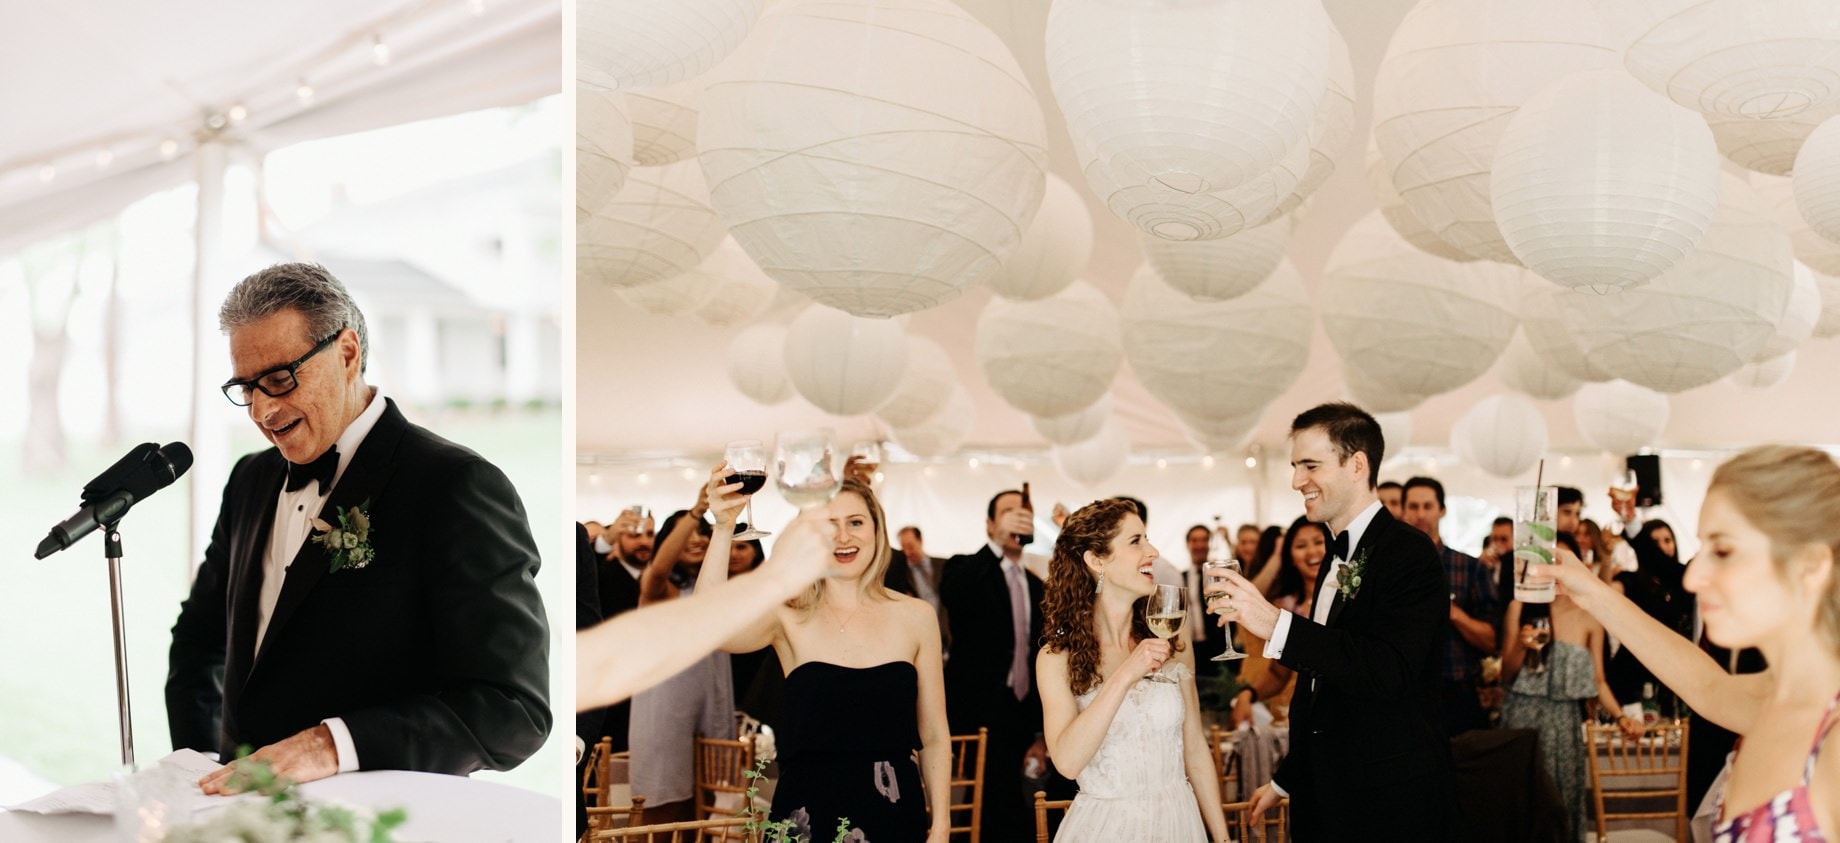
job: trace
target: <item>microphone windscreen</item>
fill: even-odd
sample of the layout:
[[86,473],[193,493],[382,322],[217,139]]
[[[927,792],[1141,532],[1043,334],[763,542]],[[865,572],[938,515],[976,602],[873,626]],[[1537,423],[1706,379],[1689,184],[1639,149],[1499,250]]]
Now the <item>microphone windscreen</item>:
[[160,449],[160,454],[164,456],[171,467],[171,477],[175,480],[185,474],[193,464],[193,454],[189,447],[183,442],[172,442]]

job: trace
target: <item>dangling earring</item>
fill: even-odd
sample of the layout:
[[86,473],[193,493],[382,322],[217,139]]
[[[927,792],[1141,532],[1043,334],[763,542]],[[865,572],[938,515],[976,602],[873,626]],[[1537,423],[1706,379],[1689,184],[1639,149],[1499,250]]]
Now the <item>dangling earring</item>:
[[1102,593],[1104,584],[1103,573],[1103,568],[1095,577],[1096,581],[1094,594],[1097,595]]

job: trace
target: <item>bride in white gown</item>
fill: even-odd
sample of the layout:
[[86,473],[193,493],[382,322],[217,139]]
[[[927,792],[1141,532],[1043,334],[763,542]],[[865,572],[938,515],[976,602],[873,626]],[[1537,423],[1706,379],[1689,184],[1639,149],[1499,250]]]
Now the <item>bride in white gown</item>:
[[[1047,643],[1038,656],[1038,681],[1044,716],[1044,735],[1054,766],[1081,786],[1055,837],[1057,843],[1139,840],[1145,843],[1226,843],[1228,836],[1214,763],[1205,742],[1194,683],[1193,652],[1152,636],[1142,613],[1143,599],[1155,590],[1150,568],[1157,555],[1133,504],[1120,500],[1099,500],[1067,518],[1055,548],[1042,605]],[[1177,681],[1157,683],[1144,677],[1156,671]]]

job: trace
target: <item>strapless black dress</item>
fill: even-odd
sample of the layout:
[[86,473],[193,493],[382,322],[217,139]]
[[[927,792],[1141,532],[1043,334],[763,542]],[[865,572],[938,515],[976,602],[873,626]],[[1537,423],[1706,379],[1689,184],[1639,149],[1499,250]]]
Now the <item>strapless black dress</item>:
[[929,823],[915,752],[920,748],[917,721],[917,671],[910,662],[891,662],[867,668],[848,668],[823,662],[808,662],[795,668],[785,679],[782,715],[777,737],[779,773],[770,818],[793,822],[796,839],[827,843],[836,838],[840,818],[848,818],[848,828],[862,832],[848,839],[865,843],[923,843]]

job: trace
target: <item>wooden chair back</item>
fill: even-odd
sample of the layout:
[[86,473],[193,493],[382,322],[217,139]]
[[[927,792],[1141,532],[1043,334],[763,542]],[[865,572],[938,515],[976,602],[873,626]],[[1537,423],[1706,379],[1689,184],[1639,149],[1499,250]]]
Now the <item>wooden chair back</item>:
[[754,767],[753,742],[700,737],[695,738],[694,781],[695,818],[699,820],[738,816],[748,808],[747,790],[751,787],[746,773]]
[[1064,813],[1072,804],[1071,800],[1048,800],[1044,791],[1036,791],[1034,795],[1034,803],[1036,838],[1036,843],[1049,843],[1050,837],[1050,812],[1059,813]]
[[1639,739],[1629,741],[1616,726],[1587,723],[1583,727],[1598,841],[1608,840],[1608,822],[1622,820],[1675,819],[1675,840],[1686,840],[1689,815],[1686,800],[1687,727],[1683,719],[1650,725]]
[[1281,799],[1277,807],[1262,815],[1251,814],[1249,801],[1229,801],[1222,805],[1235,840],[1245,843],[1281,843],[1288,840],[1288,799]]
[[1220,782],[1220,791],[1223,801],[1232,802],[1244,795],[1239,793],[1239,769],[1236,755],[1227,749],[1226,741],[1227,731],[1218,724],[1208,726],[1207,738],[1209,747]]
[[980,728],[976,735],[951,736],[951,770],[950,787],[952,795],[949,804],[949,831],[952,839],[980,843],[980,833],[986,758],[987,728]]
[[643,825],[643,806],[645,800],[643,796],[633,796],[629,805],[589,806],[585,808],[587,819],[587,830],[582,839],[591,839],[594,832],[608,829],[633,827]]
[[718,841],[745,841],[749,843],[760,843],[758,835],[746,833],[747,818],[741,817],[726,817],[685,822],[593,830],[583,839],[588,843],[714,843]]

